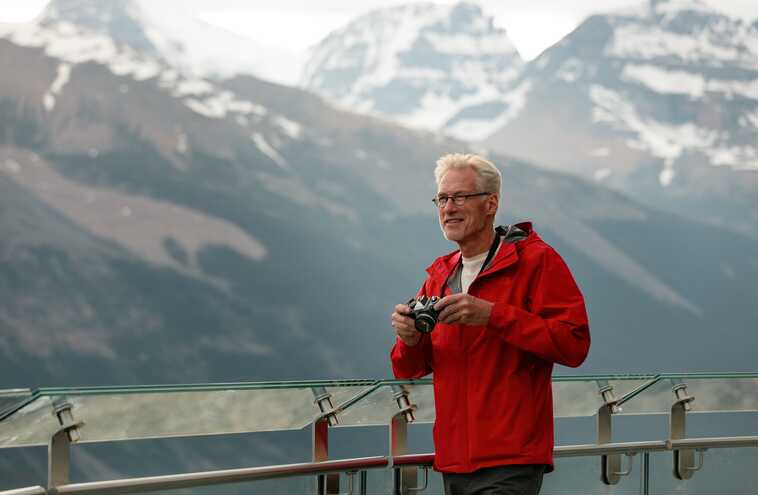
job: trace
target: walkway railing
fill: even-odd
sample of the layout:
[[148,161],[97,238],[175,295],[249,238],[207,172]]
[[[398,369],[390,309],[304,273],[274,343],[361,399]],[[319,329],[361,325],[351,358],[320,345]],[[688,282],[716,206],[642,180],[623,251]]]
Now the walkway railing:
[[[0,495],[64,493],[77,494],[145,493],[164,490],[301,476],[313,477],[313,494],[370,493],[366,473],[370,470],[385,470],[391,474],[390,492],[408,494],[426,490],[434,454],[409,454],[407,447],[408,425],[430,423],[435,418],[431,380],[403,381],[350,380],[332,381],[182,385],[125,387],[52,388],[0,391],[0,449],[48,445],[48,478],[44,486],[0,491]],[[701,437],[687,436],[687,418],[707,415],[758,413],[758,373],[722,373],[718,374],[689,374],[558,376],[553,379],[554,408],[556,419],[590,417],[596,422],[596,442],[591,444],[559,445],[554,450],[555,458],[597,457],[600,467],[598,484],[617,486],[632,472],[635,458],[639,458],[640,492],[650,494],[650,455],[666,451],[671,455],[672,475],[678,482],[697,483],[691,479],[709,462],[705,452],[713,449],[758,447],[758,431],[744,431],[745,435]],[[311,428],[312,462],[198,472],[81,483],[70,483],[70,449],[73,444],[82,443],[272,431],[297,430]],[[387,426],[388,437],[387,455],[342,459],[329,459],[329,431],[348,426]],[[653,440],[622,442],[613,441],[613,426],[620,417],[666,416],[668,421],[668,437]]]

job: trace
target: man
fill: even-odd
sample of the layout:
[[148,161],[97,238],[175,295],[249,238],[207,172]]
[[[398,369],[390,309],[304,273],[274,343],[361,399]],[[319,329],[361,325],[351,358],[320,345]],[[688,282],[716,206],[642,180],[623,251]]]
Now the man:
[[435,330],[424,335],[415,329],[408,305],[398,304],[390,319],[398,337],[391,354],[394,375],[402,379],[418,378],[433,372],[436,414],[434,429],[435,469],[442,472],[446,494],[538,494],[544,472],[553,471],[553,421],[551,377],[554,362],[575,368],[585,360],[591,340],[583,297],[563,259],[535,233],[530,222],[496,230],[493,223],[499,206],[501,174],[492,163],[476,155],[451,154],[439,158],[435,171],[438,192],[433,201],[438,208],[439,222],[445,238],[458,244],[459,250],[435,260],[418,295],[444,296],[434,307],[440,312]]

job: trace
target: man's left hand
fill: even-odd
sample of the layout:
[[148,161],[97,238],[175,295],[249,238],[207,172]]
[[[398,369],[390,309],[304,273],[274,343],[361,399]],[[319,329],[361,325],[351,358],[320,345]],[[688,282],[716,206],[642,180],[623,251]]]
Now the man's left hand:
[[491,311],[494,304],[485,300],[477,298],[465,293],[460,293],[443,297],[440,301],[435,304],[435,309],[439,311],[438,321],[448,324],[479,325],[484,325],[488,323]]

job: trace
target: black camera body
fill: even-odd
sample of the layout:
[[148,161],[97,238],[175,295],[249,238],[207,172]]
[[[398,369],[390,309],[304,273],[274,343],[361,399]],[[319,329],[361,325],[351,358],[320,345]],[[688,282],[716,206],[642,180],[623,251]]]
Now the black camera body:
[[440,298],[436,296],[428,297],[423,295],[417,299],[413,298],[407,303],[411,311],[408,316],[415,320],[415,329],[421,333],[429,333],[433,331],[440,313],[434,309],[434,304],[438,302]]

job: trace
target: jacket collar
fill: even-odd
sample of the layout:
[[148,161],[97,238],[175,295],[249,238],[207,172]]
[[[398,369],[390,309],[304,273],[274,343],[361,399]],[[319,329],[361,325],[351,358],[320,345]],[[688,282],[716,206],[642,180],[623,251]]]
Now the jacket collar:
[[[438,258],[426,269],[427,273],[434,279],[444,283],[457,268],[461,258],[461,254],[460,249]],[[518,251],[515,243],[502,242],[498,251],[488,266],[480,275],[481,276],[500,271],[512,265],[518,261]],[[527,238],[519,242],[529,242],[538,237],[532,226],[532,222],[523,222],[515,225],[517,227],[527,233]]]

